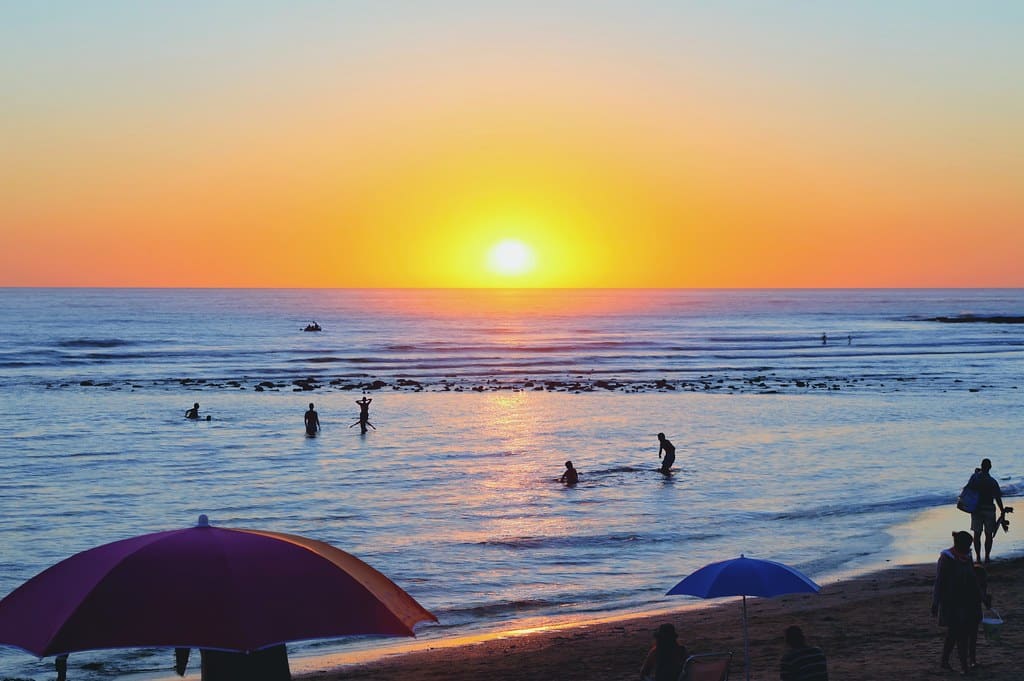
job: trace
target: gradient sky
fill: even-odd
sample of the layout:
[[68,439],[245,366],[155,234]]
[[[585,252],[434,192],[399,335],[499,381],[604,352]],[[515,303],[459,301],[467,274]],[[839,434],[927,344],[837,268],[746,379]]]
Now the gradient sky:
[[[0,286],[396,286],[878,287],[1024,286],[1024,2],[941,2],[536,2],[15,2],[0,1]],[[504,275],[488,270],[488,249],[503,239],[517,239],[532,249],[533,271]]]

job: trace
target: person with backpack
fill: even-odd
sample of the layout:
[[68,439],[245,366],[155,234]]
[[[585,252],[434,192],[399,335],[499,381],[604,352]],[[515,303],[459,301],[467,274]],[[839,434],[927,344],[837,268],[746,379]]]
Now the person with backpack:
[[990,557],[994,536],[998,528],[996,513],[996,506],[1002,512],[1004,508],[1002,498],[1000,486],[990,473],[992,466],[990,459],[984,458],[981,463],[980,467],[970,478],[967,488],[977,492],[977,502],[971,513],[971,529],[973,533],[973,540],[975,556],[977,560],[981,561],[981,537],[983,532],[985,537],[984,546],[985,550],[984,559],[984,564],[990,564]]

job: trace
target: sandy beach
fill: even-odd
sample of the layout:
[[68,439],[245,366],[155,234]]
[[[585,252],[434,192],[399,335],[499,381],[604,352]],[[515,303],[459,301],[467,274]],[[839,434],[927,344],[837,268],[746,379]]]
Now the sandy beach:
[[[960,674],[939,668],[942,632],[929,610],[935,565],[923,564],[894,568],[824,586],[820,594],[748,600],[753,679],[778,679],[778,659],[783,651],[782,632],[790,623],[802,626],[811,643],[823,647],[828,657],[831,679],[898,679],[908,681],[953,677]],[[698,609],[683,609],[668,616],[659,615],[488,640],[470,645],[402,654],[373,662],[302,675],[295,678],[324,680],[401,679],[407,681],[552,679],[590,681],[615,681],[636,679],[654,628],[663,621],[673,621],[690,652],[735,651],[731,678],[743,678],[741,603],[729,599]],[[997,641],[979,635],[977,668],[972,678],[1012,681],[1021,679],[1021,651],[1024,641],[1018,622],[1024,603],[1019,583],[1024,571],[1024,559],[994,561],[989,570],[994,605],[1005,621]]]

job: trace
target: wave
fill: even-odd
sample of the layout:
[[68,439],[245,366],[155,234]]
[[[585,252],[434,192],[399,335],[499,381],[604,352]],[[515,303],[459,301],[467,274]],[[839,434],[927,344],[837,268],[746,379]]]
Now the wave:
[[580,548],[590,546],[612,546],[633,543],[656,543],[698,541],[710,538],[717,535],[702,533],[668,533],[660,534],[623,533],[619,534],[580,536],[536,536],[512,537],[474,542],[474,545],[519,550],[527,550],[553,548]]
[[[894,498],[858,504],[834,505],[819,505],[812,509],[756,514],[763,518],[774,521],[807,520],[831,517],[851,516],[890,512],[918,511],[945,505],[955,505],[958,491],[951,491],[943,493],[932,493],[908,497]],[[1024,481],[1000,482],[1003,497],[1016,497],[1024,492]]]
[[109,348],[133,345],[133,341],[115,338],[110,339],[78,338],[58,342],[56,345],[60,347],[73,348]]

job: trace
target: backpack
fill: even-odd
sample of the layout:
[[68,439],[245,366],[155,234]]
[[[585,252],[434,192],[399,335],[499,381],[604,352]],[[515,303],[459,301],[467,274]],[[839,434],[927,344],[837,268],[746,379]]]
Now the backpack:
[[957,508],[962,511],[968,513],[973,513],[977,507],[979,499],[979,491],[972,487],[974,480],[974,475],[963,488],[957,500]]

